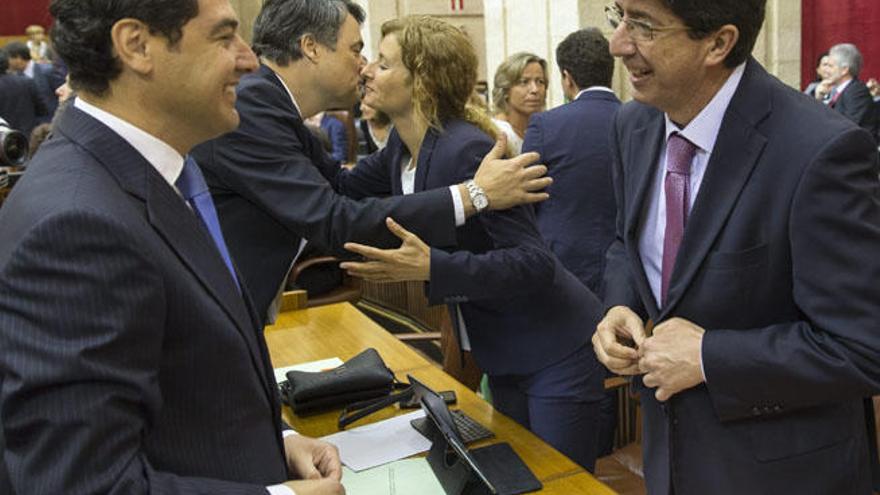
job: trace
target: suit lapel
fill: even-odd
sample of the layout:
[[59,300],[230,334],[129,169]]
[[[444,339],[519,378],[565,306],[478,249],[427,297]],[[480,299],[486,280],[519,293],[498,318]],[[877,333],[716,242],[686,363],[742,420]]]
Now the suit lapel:
[[742,80],[725,114],[713,152],[709,159],[705,175],[690,215],[679,250],[670,283],[668,301],[658,318],[662,320],[669,315],[686,290],[726,222],[764,149],[767,139],[757,131],[756,124],[770,113],[771,101],[768,88],[760,83],[760,79],[768,76],[754,61],[750,61]]
[[70,108],[60,123],[60,131],[92,153],[115,178],[123,189],[145,203],[148,221],[199,281],[209,295],[214,298],[232,321],[245,342],[261,380],[267,388],[265,367],[262,362],[256,331],[243,298],[231,277],[208,232],[173,189],[145,159],[121,137],[99,122],[76,108]]
[[422,143],[419,154],[414,184],[414,192],[424,191],[432,155],[437,142],[438,137],[437,132],[429,128]]
[[639,170],[626,170],[624,174],[627,178],[626,191],[631,191],[631,200],[626,202],[625,223],[625,244],[629,258],[634,264],[632,272],[639,292],[649,314],[654,315],[658,312],[651,288],[643,268],[639,251],[639,234],[647,208],[648,197],[658,164],[658,159],[664,135],[665,123],[662,113],[657,112],[648,124],[634,132],[628,146],[627,155],[635,157],[628,161],[632,167],[639,167]]

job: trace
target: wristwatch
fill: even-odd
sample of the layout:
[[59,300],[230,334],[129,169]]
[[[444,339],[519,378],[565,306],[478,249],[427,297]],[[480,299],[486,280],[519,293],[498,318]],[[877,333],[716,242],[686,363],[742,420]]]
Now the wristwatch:
[[477,213],[478,213],[486,209],[489,205],[488,198],[483,189],[476,184],[474,180],[469,180],[464,183],[466,188],[467,189],[472,203]]

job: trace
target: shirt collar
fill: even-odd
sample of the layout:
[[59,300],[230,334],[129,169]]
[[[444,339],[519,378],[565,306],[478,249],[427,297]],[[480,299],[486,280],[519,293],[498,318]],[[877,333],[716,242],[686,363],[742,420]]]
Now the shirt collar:
[[572,100],[573,101],[578,99],[584,94],[591,91],[603,91],[608,92],[613,94],[613,90],[607,87],[603,86],[592,86],[578,92]]
[[666,137],[667,141],[673,132],[677,132],[710,156],[717,138],[724,116],[732,98],[741,81],[746,64],[742,63],[734,70],[706,107],[689,123],[682,130],[669,118],[668,114],[665,115],[666,129]]
[[35,61],[32,60],[28,61],[27,65],[23,71],[24,74],[30,78],[33,78],[35,69],[34,68],[34,62]]
[[834,93],[839,94],[843,92],[853,80],[854,79],[849,79],[845,81],[844,81],[834,88]]
[[168,144],[133,125],[85,101],[81,98],[76,98],[74,102],[75,107],[98,120],[115,132],[127,142],[150,163],[169,184],[173,187],[183,168],[184,158]]
[[294,96],[285,82],[281,76],[277,72],[272,71],[283,87],[289,96],[291,101],[298,113],[299,113],[300,117],[304,119],[302,112]]

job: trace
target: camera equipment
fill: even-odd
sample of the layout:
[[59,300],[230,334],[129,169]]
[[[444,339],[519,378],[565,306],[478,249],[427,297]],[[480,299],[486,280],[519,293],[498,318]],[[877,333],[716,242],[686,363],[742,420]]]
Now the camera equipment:
[[0,119],[0,166],[20,166],[24,164],[27,159],[29,150],[27,137],[21,132],[11,128],[4,122]]

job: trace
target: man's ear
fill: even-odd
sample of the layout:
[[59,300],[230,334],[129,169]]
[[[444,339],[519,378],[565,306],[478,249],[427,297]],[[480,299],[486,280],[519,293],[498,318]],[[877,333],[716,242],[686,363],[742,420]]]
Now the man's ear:
[[122,65],[141,75],[148,75],[153,71],[155,62],[154,57],[155,41],[162,41],[151,35],[149,27],[141,21],[136,19],[126,18],[116,22],[111,29],[111,37],[114,53]]
[[313,63],[316,63],[319,56],[318,42],[312,34],[305,34],[299,39],[300,50],[304,57]]
[[709,39],[711,43],[707,56],[707,63],[710,65],[717,65],[722,64],[732,50],[736,45],[739,39],[740,34],[738,28],[731,24],[726,24],[717,30],[714,34],[710,35]]

